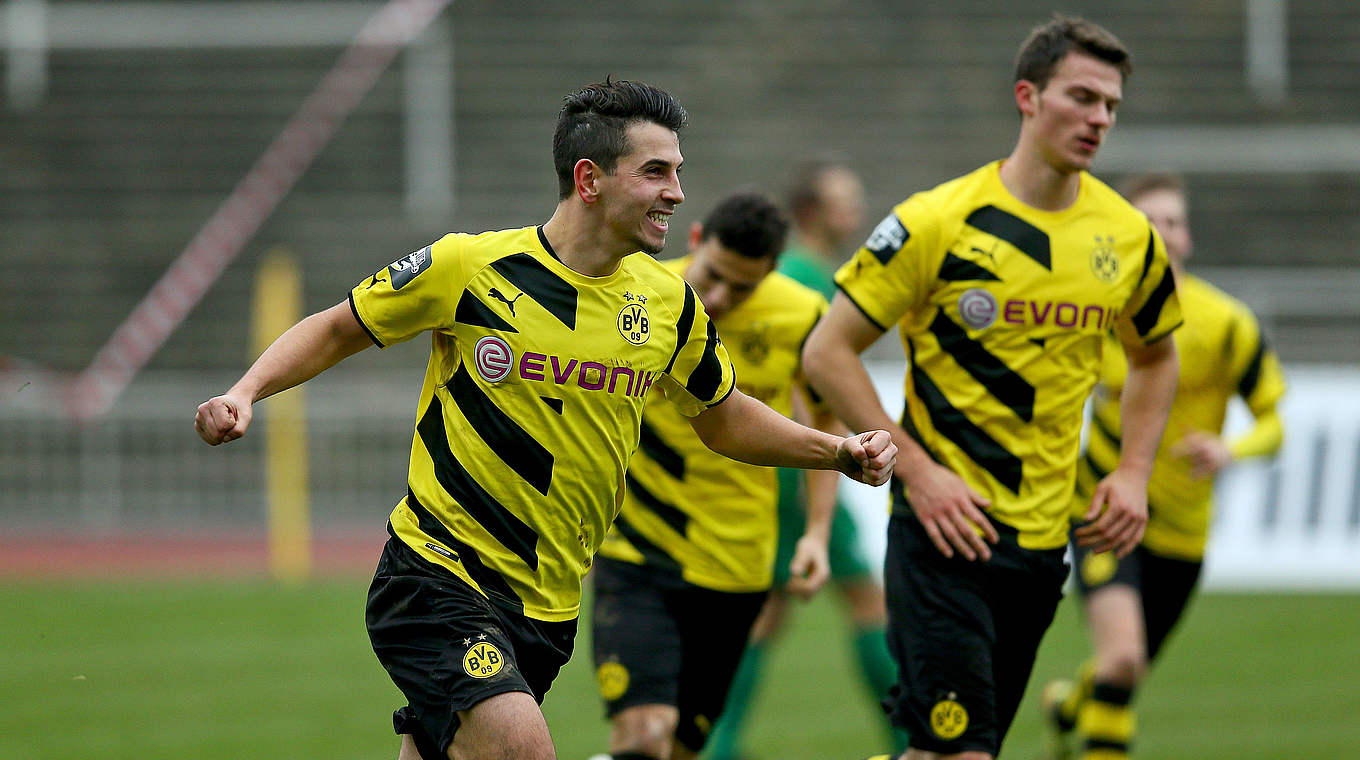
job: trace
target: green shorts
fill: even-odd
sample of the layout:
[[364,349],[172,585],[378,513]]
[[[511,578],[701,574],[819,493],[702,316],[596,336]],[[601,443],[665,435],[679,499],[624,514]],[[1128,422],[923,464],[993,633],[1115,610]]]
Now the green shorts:
[[[778,502],[778,541],[774,570],[774,588],[779,589],[790,579],[789,567],[797,541],[803,534],[806,517],[802,470],[782,468],[778,470],[779,497]],[[831,533],[828,548],[832,579],[843,581],[871,576],[871,565],[862,548],[856,523],[843,503],[838,499],[834,509]]]

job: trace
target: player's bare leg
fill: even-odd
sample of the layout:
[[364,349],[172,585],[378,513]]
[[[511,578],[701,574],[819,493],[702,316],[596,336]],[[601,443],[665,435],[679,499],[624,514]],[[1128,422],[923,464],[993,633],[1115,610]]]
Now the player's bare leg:
[[676,757],[673,753],[681,748],[674,742],[675,730],[678,724],[679,716],[677,708],[670,705],[653,704],[633,706],[620,711],[613,717],[609,745],[612,754],[635,753],[663,760]]
[[509,692],[488,698],[459,714],[462,721],[448,750],[449,760],[556,760],[556,755],[546,722],[538,705],[532,696],[523,692]]
[[1132,689],[1141,681],[1147,667],[1146,644],[1141,597],[1135,589],[1127,585],[1114,584],[1092,591],[1086,605],[1094,652],[1096,682],[1106,682]]
[[1086,742],[1086,749],[1098,751],[1106,758],[1125,757],[1135,729],[1135,717],[1130,705],[1133,693],[1147,671],[1146,635],[1141,596],[1135,588],[1121,584],[1114,584],[1092,591],[1086,605],[1094,652],[1094,674],[1090,696],[1082,702],[1077,714],[1077,733]]

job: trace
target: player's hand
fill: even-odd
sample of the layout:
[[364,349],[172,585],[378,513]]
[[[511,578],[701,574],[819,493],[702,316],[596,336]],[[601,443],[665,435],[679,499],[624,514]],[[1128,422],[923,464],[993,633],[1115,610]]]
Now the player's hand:
[[214,446],[237,439],[244,435],[252,417],[252,407],[249,402],[223,394],[199,405],[195,419],[195,430],[206,443]]
[[1080,546],[1091,548],[1092,552],[1114,551],[1119,559],[1126,556],[1140,543],[1147,521],[1146,478],[1118,468],[1098,483],[1094,492],[1091,506],[1084,518],[1087,523],[1074,531]]
[[1193,477],[1198,478],[1211,477],[1233,462],[1232,450],[1217,436],[1204,431],[1191,430],[1170,449],[1173,455],[1189,460]]
[[934,462],[928,462],[907,473],[900,474],[914,512],[937,549],[946,557],[952,558],[956,552],[971,561],[979,559],[985,561],[991,559],[990,545],[1000,540],[995,528],[981,509],[990,506],[990,501],[967,485],[956,473]]
[[892,475],[896,459],[897,448],[887,431],[874,430],[847,437],[840,442],[837,451],[837,469],[852,479],[874,486],[879,486],[887,482]]
[[830,576],[830,566],[826,539],[806,534],[797,541],[790,565],[790,577],[785,586],[786,590],[805,601],[809,599],[824,586]]

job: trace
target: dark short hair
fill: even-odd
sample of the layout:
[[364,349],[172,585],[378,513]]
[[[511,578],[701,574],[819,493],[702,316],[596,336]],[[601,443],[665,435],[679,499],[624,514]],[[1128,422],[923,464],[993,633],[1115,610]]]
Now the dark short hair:
[[1019,49],[1016,59],[1014,81],[1026,80],[1033,82],[1042,90],[1051,78],[1059,63],[1068,53],[1074,50],[1114,65],[1126,80],[1132,72],[1132,55],[1118,38],[1101,26],[1081,18],[1055,14],[1054,18],[1044,24],[1034,27]]
[[589,159],[612,175],[619,158],[629,151],[626,132],[629,126],[637,122],[652,122],[678,133],[687,123],[687,112],[669,93],[644,83],[607,79],[603,82],[590,85],[565,97],[557,119],[553,139],[553,159],[559,185],[559,200],[568,197],[574,188],[573,166],[581,159]]
[[1180,175],[1167,172],[1157,172],[1134,175],[1126,178],[1117,185],[1118,192],[1130,203],[1135,203],[1140,198],[1151,193],[1161,191],[1172,191],[1184,197],[1186,191],[1185,181]]
[[728,196],[709,212],[702,223],[702,239],[716,238],[721,245],[743,256],[755,259],[775,258],[783,251],[789,226],[789,222],[779,207],[763,194],[755,191],[741,190]]
[[842,169],[852,172],[848,162],[837,156],[827,154],[800,162],[795,168],[785,192],[785,201],[786,207],[796,220],[805,213],[821,206],[823,202],[822,185],[825,175],[832,171]]

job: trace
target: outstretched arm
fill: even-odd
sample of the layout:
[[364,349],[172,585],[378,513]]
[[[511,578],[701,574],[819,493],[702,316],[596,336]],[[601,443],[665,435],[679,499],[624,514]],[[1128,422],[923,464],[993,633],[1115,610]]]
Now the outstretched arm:
[[890,431],[899,451],[894,473],[906,486],[913,510],[938,550],[947,557],[952,557],[956,551],[967,559],[990,559],[991,553],[988,542],[995,543],[999,538],[992,524],[980,510],[991,503],[971,488],[955,473],[937,463],[886,414],[859,355],[883,333],[843,294],[838,293],[826,314],[809,337],[804,349],[803,366],[810,382],[842,420],[854,428],[877,427]]
[[303,319],[274,341],[239,380],[225,394],[213,398],[198,407],[194,428],[206,443],[214,446],[243,436],[251,421],[253,403],[306,381],[347,357],[373,344],[353,313],[347,300]]
[[843,438],[809,428],[787,418],[734,388],[726,400],[689,419],[692,428],[708,448],[729,458],[755,465],[815,469],[838,470],[855,479],[876,486],[886,482],[892,471],[896,448],[885,431],[875,430]]
[[1168,335],[1147,346],[1125,344],[1124,349],[1130,367],[1121,398],[1121,457],[1118,467],[1097,484],[1090,508],[1084,518],[1089,522],[1075,531],[1079,544],[1100,552],[1112,550],[1121,558],[1133,550],[1141,540],[1147,520],[1146,490],[1156,453],[1176,390],[1179,368],[1174,341]]

